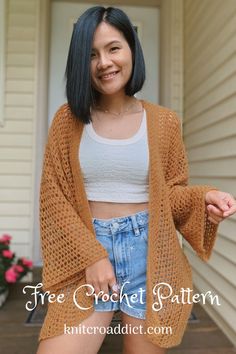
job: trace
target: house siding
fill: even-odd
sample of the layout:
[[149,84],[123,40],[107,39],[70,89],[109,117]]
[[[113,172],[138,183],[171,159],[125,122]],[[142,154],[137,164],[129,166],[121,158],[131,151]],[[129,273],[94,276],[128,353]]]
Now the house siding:
[[[211,184],[224,191],[236,196],[236,64],[236,1],[230,0],[223,2],[219,0],[205,0],[200,2],[193,0],[184,0],[184,107],[183,134],[189,160],[190,180],[191,184]],[[204,293],[210,290],[219,296],[221,306],[212,306],[208,303],[204,307],[236,346],[236,307],[235,303],[236,287],[236,279],[235,275],[236,267],[236,240],[235,236],[236,224],[236,216],[234,215],[220,224],[218,235],[211,259],[207,264],[198,259],[190,247],[184,242],[185,252],[190,261],[193,268],[194,285],[199,292]]]
[[24,256],[32,258],[33,224],[34,219],[33,215],[34,195],[34,152],[35,128],[36,85],[37,45],[38,0],[10,0],[6,2],[6,29],[5,88],[4,111],[4,125],[0,127],[0,148],[1,152],[0,159],[0,234],[7,233],[13,236],[12,245],[13,250],[19,256]]

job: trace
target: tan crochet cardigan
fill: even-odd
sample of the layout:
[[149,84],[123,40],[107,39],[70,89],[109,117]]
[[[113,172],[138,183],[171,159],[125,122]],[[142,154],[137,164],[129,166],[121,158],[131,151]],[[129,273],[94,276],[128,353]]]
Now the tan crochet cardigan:
[[[167,283],[173,288],[173,294],[180,294],[181,288],[192,288],[192,278],[190,265],[180,246],[176,231],[176,228],[190,244],[200,258],[205,261],[209,259],[215,240],[217,229],[216,225],[207,220],[205,197],[206,192],[215,188],[211,186],[188,185],[188,165],[187,158],[181,135],[181,123],[175,112],[161,106],[145,101],[141,101],[147,113],[147,123],[150,165],[149,174],[149,224],[147,270],[147,306],[145,326],[162,327],[170,326],[173,334],[145,334],[148,340],[161,347],[171,347],[179,344],[184,333],[191,310],[193,304],[187,304],[171,302],[171,298],[163,301],[163,309],[155,312],[152,308],[153,303],[158,301],[157,295],[153,294],[153,289],[156,284],[163,282]],[[78,152],[80,140],[84,124],[75,119],[70,110],[68,104],[64,104],[56,113],[50,128],[45,151],[40,193],[40,216],[41,238],[43,261],[43,281],[44,289],[56,294],[65,294],[66,301],[62,303],[57,302],[49,304],[47,314],[39,336],[39,340],[64,333],[64,323],[68,326],[77,326],[93,312],[93,298],[86,296],[86,290],[74,292],[79,286],[86,284],[85,273],[85,268],[98,260],[108,256],[107,252],[96,238],[92,222],[92,218],[83,182],[83,178],[78,159]],[[90,310],[82,310],[77,307],[73,298],[74,293],[78,304]]]

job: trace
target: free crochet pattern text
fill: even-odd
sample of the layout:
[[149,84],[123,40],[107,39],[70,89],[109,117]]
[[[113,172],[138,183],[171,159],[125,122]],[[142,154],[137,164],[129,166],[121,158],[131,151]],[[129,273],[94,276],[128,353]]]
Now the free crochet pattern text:
[[[210,290],[205,293],[197,293],[193,294],[193,290],[189,288],[182,288],[179,290],[179,294],[173,294],[173,290],[170,284],[163,282],[156,284],[153,288],[153,296],[155,300],[152,305],[152,311],[160,311],[164,307],[163,303],[167,300],[171,301],[171,303],[176,303],[189,304],[201,302],[205,304],[207,300],[212,305],[220,306],[219,295],[213,295]],[[73,293],[73,301],[76,307],[77,307],[81,310],[88,310],[93,306],[85,308],[81,306],[77,299],[77,295],[82,289],[87,288],[86,296],[93,296],[96,303],[97,303],[99,298],[103,301],[121,302],[125,298],[127,302],[128,306],[132,307],[131,303],[134,303],[138,301],[143,304],[145,303],[143,298],[145,290],[141,288],[139,289],[138,293],[134,294],[129,298],[124,290],[125,286],[128,282],[128,281],[122,284],[119,294],[113,293],[109,295],[101,291],[97,294],[94,294],[94,287],[89,284],[84,284],[77,288]],[[31,289],[32,291],[30,295],[34,298],[27,302],[25,308],[29,311],[34,310],[40,301],[43,306],[46,297],[48,302],[52,303],[57,302],[63,304],[66,300],[64,292],[59,294],[50,293],[50,291],[42,292],[43,283],[39,283],[35,286],[27,285],[23,288],[23,293],[26,294],[27,289]]]

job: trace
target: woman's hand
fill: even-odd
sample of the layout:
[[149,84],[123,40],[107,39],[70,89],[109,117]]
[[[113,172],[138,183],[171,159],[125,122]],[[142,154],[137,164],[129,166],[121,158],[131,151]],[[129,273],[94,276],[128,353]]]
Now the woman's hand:
[[86,275],[86,284],[92,285],[94,289],[94,293],[100,297],[101,297],[105,294],[107,294],[107,298],[109,301],[108,297],[110,296],[109,291],[109,287],[111,288],[112,292],[118,294],[118,290],[119,289],[115,290],[116,287],[112,288],[117,282],[114,271],[113,267],[109,259],[110,258],[104,258],[87,267],[85,271]]
[[205,200],[205,201],[207,205],[208,216],[208,220],[214,223],[215,224],[217,224],[231,215],[233,215],[236,211],[236,201],[233,196],[228,193],[216,190],[210,190],[210,191],[206,193]]

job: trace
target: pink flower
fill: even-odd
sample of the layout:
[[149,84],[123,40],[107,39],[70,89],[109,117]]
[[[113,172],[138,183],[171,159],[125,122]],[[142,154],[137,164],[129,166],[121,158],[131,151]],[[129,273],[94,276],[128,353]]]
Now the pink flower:
[[14,267],[12,267],[8,269],[5,273],[5,278],[8,283],[15,283],[17,280],[18,274],[14,271]]
[[14,270],[17,272],[22,273],[24,270],[24,268],[20,265],[14,265]]
[[22,257],[21,260],[23,265],[30,268],[33,266],[33,262],[29,260],[25,259],[27,258]]
[[11,236],[7,234],[3,234],[1,238],[0,239],[0,243],[5,243],[9,244],[11,239],[13,238]]
[[9,258],[9,259],[13,258],[14,254],[12,251],[8,250],[3,250],[2,253],[5,258]]

